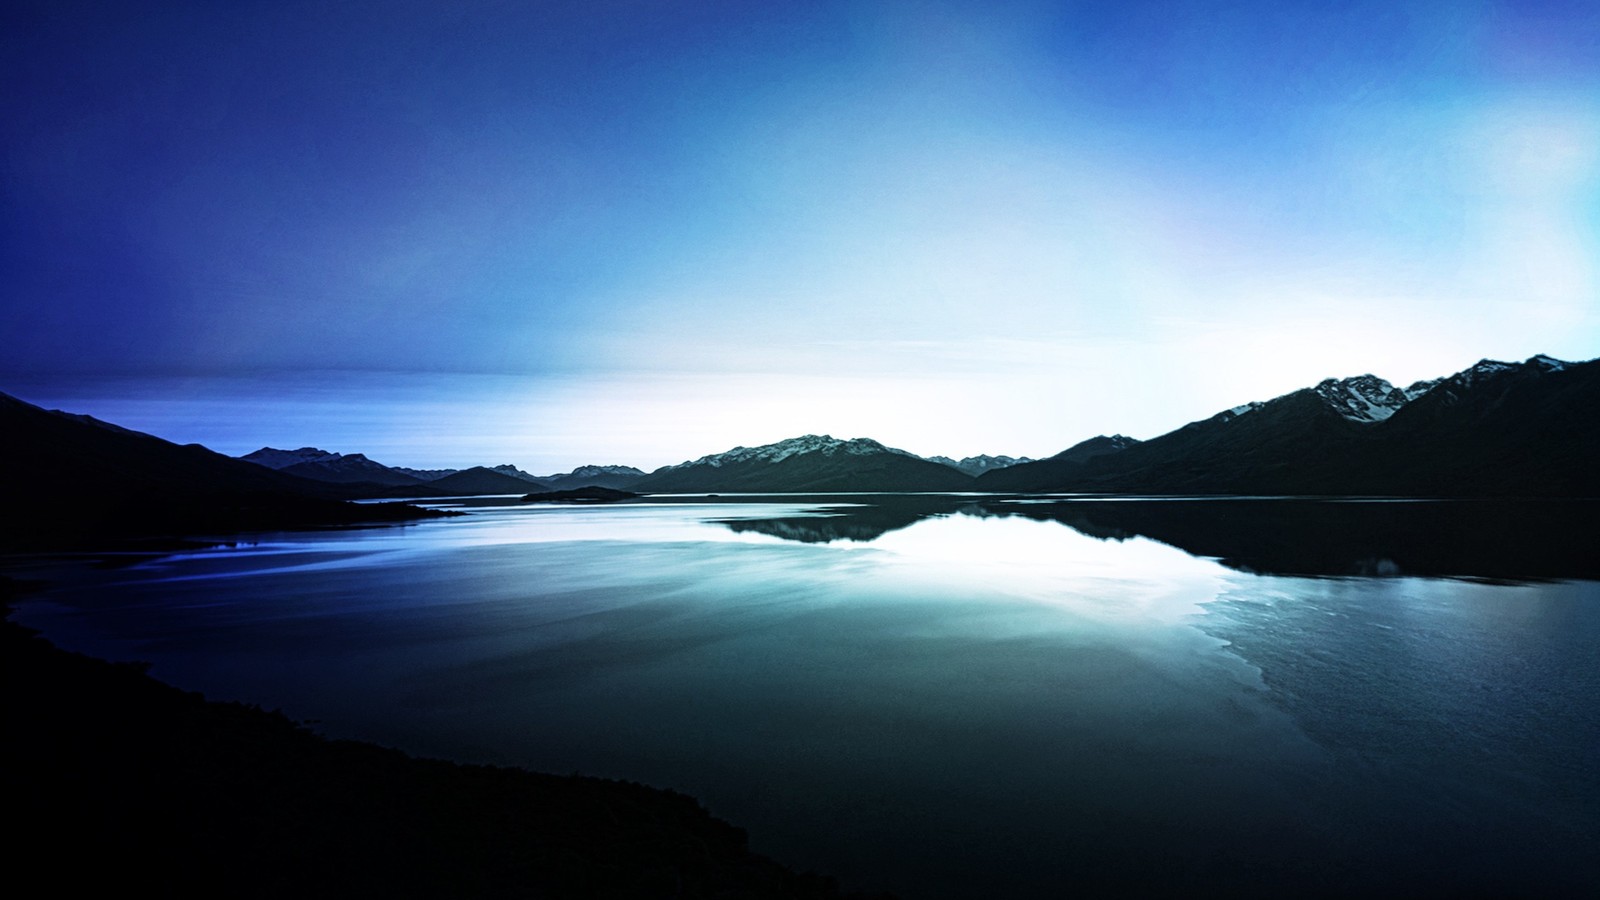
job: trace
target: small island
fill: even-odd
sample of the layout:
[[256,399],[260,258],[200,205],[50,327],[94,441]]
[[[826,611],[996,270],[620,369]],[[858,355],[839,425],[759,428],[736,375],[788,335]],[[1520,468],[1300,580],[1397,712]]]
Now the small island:
[[607,503],[638,498],[641,494],[627,491],[597,486],[589,486],[576,489],[529,493],[521,498],[521,502],[560,502]]

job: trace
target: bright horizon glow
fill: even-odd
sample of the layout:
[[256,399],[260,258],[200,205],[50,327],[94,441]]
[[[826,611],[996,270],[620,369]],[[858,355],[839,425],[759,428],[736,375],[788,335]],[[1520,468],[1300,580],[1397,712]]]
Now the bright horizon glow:
[[0,36],[0,164],[8,194],[0,207],[1,391],[225,452],[311,445],[418,468],[510,462],[541,474],[596,462],[656,466],[811,432],[870,437],[919,454],[1046,456],[1100,432],[1148,438],[1244,402],[1367,371],[1400,385],[1453,373],[1482,358],[1600,357],[1600,62],[1584,37],[1600,29],[1594,4],[1357,3],[1335,11],[1280,4],[818,4],[795,8],[625,2],[532,7],[282,3],[254,9],[135,10],[111,3],[40,3]]

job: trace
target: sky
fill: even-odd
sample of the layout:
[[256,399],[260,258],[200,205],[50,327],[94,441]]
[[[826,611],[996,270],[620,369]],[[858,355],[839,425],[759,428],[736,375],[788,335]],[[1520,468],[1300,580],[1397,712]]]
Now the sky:
[[924,455],[1049,455],[1097,433],[1151,437],[1228,407],[1366,371],[1400,384],[1455,372],[1483,358],[1600,357],[1600,5],[1592,2],[811,2],[99,3],[10,1],[0,25],[0,391],[227,453],[311,445],[413,467],[512,463],[542,474],[591,463],[654,466],[807,433],[865,436]]

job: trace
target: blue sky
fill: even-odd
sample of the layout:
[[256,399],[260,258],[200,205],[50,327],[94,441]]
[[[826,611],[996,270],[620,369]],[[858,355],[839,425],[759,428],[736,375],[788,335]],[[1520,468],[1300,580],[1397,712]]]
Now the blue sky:
[[0,390],[229,452],[308,443],[408,466],[508,462],[548,471],[594,461],[654,465],[807,432],[870,436],[919,453],[1046,455],[1101,431],[1150,437],[1221,408],[1367,370],[1400,383],[1450,373],[1483,357],[1600,356],[1600,8],[1591,3],[373,3],[87,4],[9,3],[0,35],[0,290]]

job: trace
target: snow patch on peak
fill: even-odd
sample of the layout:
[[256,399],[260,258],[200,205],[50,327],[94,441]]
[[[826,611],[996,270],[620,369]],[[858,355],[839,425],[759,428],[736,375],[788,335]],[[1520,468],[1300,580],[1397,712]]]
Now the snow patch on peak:
[[1014,458],[1009,456],[979,455],[964,458],[958,461],[946,456],[938,456],[926,457],[928,461],[943,464],[975,477],[989,471],[1035,461],[1027,457]]
[[1468,376],[1469,379],[1497,374],[1519,368],[1518,364],[1499,360],[1483,359],[1460,374]]
[[1222,421],[1230,421],[1248,413],[1260,409],[1266,404],[1261,401],[1251,401],[1251,402],[1237,406],[1218,414]]
[[866,438],[841,439],[826,435],[810,434],[756,447],[736,447],[726,452],[710,455],[663,468],[673,470],[702,465],[720,468],[725,465],[758,461],[776,464],[794,456],[815,453],[831,456],[842,453],[849,455],[867,455],[875,453],[892,453],[914,458],[920,458],[906,451],[888,447],[874,440]]
[[1498,377],[1508,372],[1526,372],[1534,374],[1544,374],[1566,370],[1572,363],[1554,358],[1540,353],[1521,363],[1509,362],[1500,360],[1484,359],[1467,369],[1457,373],[1444,381],[1457,388],[1471,388],[1486,380]]
[[1369,423],[1386,420],[1413,398],[1407,392],[1396,388],[1387,380],[1368,374],[1344,379],[1327,379],[1312,388],[1330,408],[1351,421]]
[[488,468],[493,471],[533,483],[537,483],[538,479],[534,476],[518,468],[512,464],[502,464],[494,466]]
[[1436,386],[1442,383],[1443,379],[1432,379],[1430,380],[1418,381],[1402,390],[1408,401],[1416,399],[1431,390]]
[[577,468],[568,474],[581,476],[608,475],[632,475],[641,476],[646,473],[636,467],[623,465],[585,465]]

